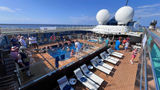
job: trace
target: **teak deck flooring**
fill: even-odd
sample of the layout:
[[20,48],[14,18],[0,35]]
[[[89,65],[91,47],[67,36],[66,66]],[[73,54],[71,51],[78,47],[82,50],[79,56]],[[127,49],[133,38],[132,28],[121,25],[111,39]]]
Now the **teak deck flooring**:
[[[117,51],[122,53],[124,54],[124,58],[122,59],[120,59],[120,63],[119,65],[115,65],[111,64],[110,65],[114,66],[114,69],[116,70],[113,70],[111,75],[108,75],[96,69],[92,70],[95,74],[99,76],[105,80],[100,87],[99,90],[134,90],[135,82],[136,78],[137,70],[139,59],[139,53],[136,57],[134,61],[134,64],[131,64],[129,60],[131,59],[131,52],[127,51],[127,52],[123,50],[119,50],[121,51]],[[72,87],[76,88],[74,89],[76,90],[87,90],[89,89],[84,86],[78,81],[76,85]],[[107,63],[109,62],[104,62]]]

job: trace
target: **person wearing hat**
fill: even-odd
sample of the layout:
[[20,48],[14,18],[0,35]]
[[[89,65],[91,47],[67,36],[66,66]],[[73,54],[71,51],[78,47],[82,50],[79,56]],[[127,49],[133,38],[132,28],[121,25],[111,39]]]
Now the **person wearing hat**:
[[16,35],[13,35],[10,41],[13,47],[14,46],[18,46],[19,47],[18,39],[14,36]]
[[16,61],[18,58],[18,47],[14,46],[12,46],[11,49],[10,56]]

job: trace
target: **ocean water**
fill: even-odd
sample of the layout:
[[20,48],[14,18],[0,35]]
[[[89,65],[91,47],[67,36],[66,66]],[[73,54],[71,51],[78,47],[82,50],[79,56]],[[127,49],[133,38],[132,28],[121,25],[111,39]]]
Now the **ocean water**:
[[41,27],[81,27],[79,26],[83,27],[87,27],[85,26],[90,27],[96,26],[94,25],[72,25],[58,24],[0,24],[0,28],[23,28],[28,29],[26,28],[32,29],[30,28],[35,29],[39,29]]

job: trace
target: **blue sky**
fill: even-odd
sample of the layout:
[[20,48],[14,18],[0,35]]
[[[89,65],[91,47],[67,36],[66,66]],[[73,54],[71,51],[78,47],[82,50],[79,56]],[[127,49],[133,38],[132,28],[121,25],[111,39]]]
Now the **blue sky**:
[[[24,24],[92,24],[97,24],[96,17],[96,13],[101,9],[108,9],[112,16],[113,17],[116,11],[121,7],[125,5],[125,0],[0,0],[0,23]],[[154,19],[158,20],[158,25],[160,25],[160,0],[129,0],[129,1],[128,5],[134,8],[135,11],[134,20],[138,20],[142,25],[149,25],[150,22]]]

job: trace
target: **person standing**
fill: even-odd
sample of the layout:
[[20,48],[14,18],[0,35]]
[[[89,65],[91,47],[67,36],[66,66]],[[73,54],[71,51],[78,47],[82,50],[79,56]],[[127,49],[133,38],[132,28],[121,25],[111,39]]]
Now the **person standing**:
[[125,48],[124,46],[126,52],[127,50],[129,45],[129,41],[126,41],[125,46],[124,44]]
[[72,48],[70,55],[70,57],[73,57],[74,55],[74,50]]
[[133,64],[133,60],[134,60],[137,54],[137,48],[135,48],[132,52],[132,57],[130,61],[131,64]]
[[80,49],[80,42],[79,44],[78,40],[76,40],[75,44],[76,52],[77,56],[78,54],[78,53]]
[[33,36],[29,37],[29,44],[31,48],[32,46],[37,49],[38,49],[37,38]]
[[118,38],[120,39],[116,41],[115,46],[115,50],[120,50],[119,47],[120,46],[120,42],[121,38]]
[[127,41],[124,37],[124,40],[122,42],[123,47],[125,50],[125,44]]
[[19,40],[19,41],[22,47],[23,46],[27,48],[27,46],[26,41],[25,41],[23,36],[21,36]]

